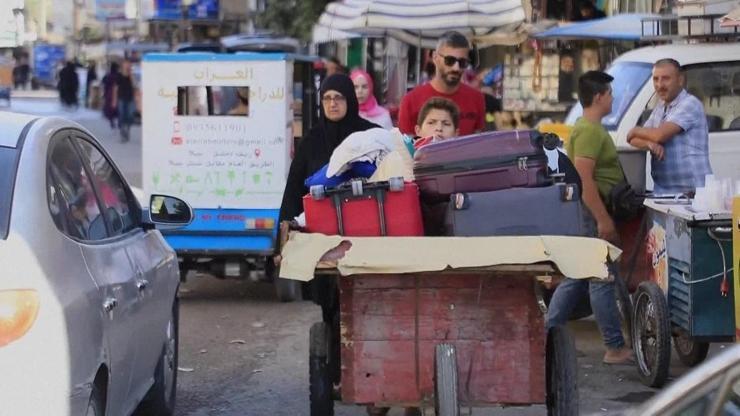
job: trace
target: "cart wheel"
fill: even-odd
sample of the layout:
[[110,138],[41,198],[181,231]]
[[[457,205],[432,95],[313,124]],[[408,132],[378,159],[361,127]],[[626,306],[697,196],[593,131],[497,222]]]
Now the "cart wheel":
[[458,400],[458,388],[457,371],[456,354],[454,345],[448,344],[438,344],[435,349],[435,375],[434,379],[435,385],[435,415],[446,416],[459,416],[460,412],[460,408]]
[[635,299],[633,330],[633,343],[641,380],[646,385],[652,387],[661,387],[666,381],[670,363],[670,343],[669,320],[667,303],[664,293],[654,282],[642,282],[638,287]]
[[399,192],[404,190],[404,178],[402,177],[393,177],[389,178],[389,190],[392,192]]
[[673,336],[673,342],[674,348],[680,360],[684,365],[692,367],[704,361],[707,356],[709,348],[709,343],[694,341],[685,330],[681,330]]
[[310,195],[313,200],[320,200],[324,199],[325,195],[325,187],[322,185],[314,185],[310,187],[309,191]]
[[332,384],[330,380],[328,361],[329,344],[330,340],[329,326],[323,322],[315,322],[310,329],[309,366],[310,390],[310,416],[334,416],[334,405],[332,395]]
[[274,277],[273,280],[277,297],[280,302],[291,302],[302,299],[302,282],[296,280]]
[[624,280],[617,276],[615,279],[615,290],[616,302],[620,317],[621,328],[626,347],[633,348],[632,328],[633,316],[633,303]]
[[548,416],[555,416],[578,415],[579,411],[579,401],[577,385],[577,369],[576,352],[573,339],[567,328],[562,326],[552,327],[548,332],[546,348],[546,377],[547,395],[546,400]]

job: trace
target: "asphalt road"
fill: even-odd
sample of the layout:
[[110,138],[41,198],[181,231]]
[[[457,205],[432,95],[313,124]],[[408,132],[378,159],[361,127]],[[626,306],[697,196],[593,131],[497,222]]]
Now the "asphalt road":
[[[320,319],[320,309],[309,302],[281,303],[276,301],[270,284],[218,279],[191,274],[181,289],[181,320],[177,415],[190,416],[216,415],[231,416],[257,415],[292,416],[308,415],[308,333],[310,325]],[[571,323],[578,353],[580,407],[582,414],[612,414],[646,400],[656,391],[640,384],[635,366],[607,366],[600,363],[604,351],[594,321],[587,319]],[[116,161],[131,185],[141,187],[141,129],[136,125],[132,130],[132,140],[127,143],[121,143],[116,132],[102,119],[99,112],[83,109],[72,111],[61,109],[54,98],[13,99],[12,110],[45,115],[58,115],[77,120],[97,137]],[[474,409],[474,415],[546,415],[546,410],[541,405],[527,408],[491,409]],[[338,404],[336,414],[342,416],[366,414],[362,407]],[[670,376],[677,377],[687,369],[674,361]],[[392,415],[401,415],[401,410],[393,410]],[[722,346],[714,345],[711,354]]]

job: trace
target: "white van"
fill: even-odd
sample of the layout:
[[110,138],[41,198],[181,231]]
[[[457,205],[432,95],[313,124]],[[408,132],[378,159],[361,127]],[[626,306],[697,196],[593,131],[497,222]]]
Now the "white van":
[[[614,100],[612,113],[601,121],[614,139],[621,152],[633,149],[626,141],[627,134],[632,127],[643,124],[659,100],[654,92],[651,75],[652,64],[659,59],[668,58],[676,59],[683,67],[686,80],[686,89],[702,101],[708,121],[710,161],[715,177],[740,179],[740,43],[704,43],[696,44],[664,45],[637,49],[621,55],[606,71],[615,78],[612,84]],[[568,114],[564,124],[573,125],[582,114],[582,107],[578,103]],[[629,163],[624,166],[629,176]],[[652,183],[648,174],[648,190]]]

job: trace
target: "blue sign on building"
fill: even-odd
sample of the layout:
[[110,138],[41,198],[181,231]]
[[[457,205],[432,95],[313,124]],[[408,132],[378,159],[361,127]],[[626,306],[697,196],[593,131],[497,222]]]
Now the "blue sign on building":
[[[217,19],[219,12],[219,0],[196,0],[188,7],[188,19]],[[156,7],[153,18],[160,20],[175,20],[183,18],[182,4],[182,0],[156,0]]]
[[41,82],[47,84],[54,84],[56,73],[56,69],[62,66],[58,63],[64,62],[66,56],[64,45],[38,44],[34,46],[33,55],[33,75]]

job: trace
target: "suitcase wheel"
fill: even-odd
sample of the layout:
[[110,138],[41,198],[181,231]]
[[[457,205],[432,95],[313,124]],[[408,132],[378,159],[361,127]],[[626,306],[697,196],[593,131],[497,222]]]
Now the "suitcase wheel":
[[310,187],[310,195],[313,200],[320,200],[324,199],[326,195],[325,193],[325,189],[324,185],[314,185]]
[[404,178],[402,177],[391,177],[393,178],[389,178],[389,190],[392,192],[400,192],[404,190]]

